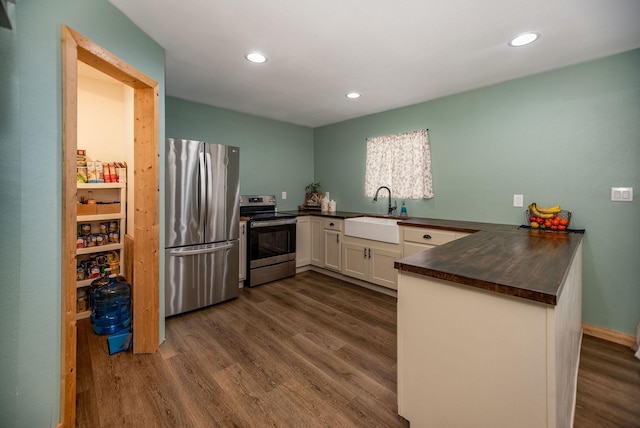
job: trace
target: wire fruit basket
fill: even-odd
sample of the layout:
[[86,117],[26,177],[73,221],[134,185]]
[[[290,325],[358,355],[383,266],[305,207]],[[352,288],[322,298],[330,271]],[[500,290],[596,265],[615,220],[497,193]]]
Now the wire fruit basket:
[[571,211],[566,210],[562,210],[552,213],[543,213],[536,209],[533,203],[534,206],[529,206],[525,213],[525,220],[531,229],[535,229],[555,231],[566,231],[569,227],[571,220]]

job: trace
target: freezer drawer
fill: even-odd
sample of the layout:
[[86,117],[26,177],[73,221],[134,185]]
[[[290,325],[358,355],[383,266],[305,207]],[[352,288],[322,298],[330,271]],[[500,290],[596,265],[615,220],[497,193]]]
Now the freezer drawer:
[[165,250],[165,315],[170,316],[222,302],[237,297],[239,292],[238,278],[239,262],[239,240],[220,243],[192,246]]

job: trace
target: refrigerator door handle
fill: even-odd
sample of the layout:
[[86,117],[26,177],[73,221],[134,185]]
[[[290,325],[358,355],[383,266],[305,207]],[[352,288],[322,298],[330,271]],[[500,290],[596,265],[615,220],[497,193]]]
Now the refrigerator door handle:
[[170,251],[169,254],[171,256],[180,257],[196,255],[201,254],[206,254],[230,249],[234,245],[230,242],[228,243],[220,244],[216,244],[202,248],[192,249],[188,250],[184,249],[175,249]]
[[199,211],[199,230],[202,235],[202,240],[204,237],[204,225],[205,217],[206,199],[205,175],[206,173],[204,157],[204,153],[201,151],[199,154],[199,160],[200,188]]
[[[207,172],[206,177],[207,181],[206,194],[206,200],[208,204],[211,204],[213,200],[213,183],[212,176],[213,174],[211,158],[211,154],[207,151],[206,154],[206,170]],[[215,213],[209,205],[207,208],[207,215],[210,216]],[[208,225],[210,225],[211,220],[207,219]],[[212,240],[218,240],[217,238]]]

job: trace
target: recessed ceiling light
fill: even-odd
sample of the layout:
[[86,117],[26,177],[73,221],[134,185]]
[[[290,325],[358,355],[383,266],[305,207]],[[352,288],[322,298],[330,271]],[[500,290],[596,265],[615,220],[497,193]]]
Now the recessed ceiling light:
[[361,95],[360,93],[354,92],[349,92],[351,93],[347,93],[345,96],[350,99],[356,99],[360,97]]
[[513,47],[518,47],[530,44],[536,40],[540,37],[540,33],[536,32],[528,32],[519,35],[513,38],[508,44]]
[[253,63],[257,63],[258,64],[266,62],[267,60],[266,56],[258,52],[251,52],[247,54],[246,53],[245,57],[247,60]]

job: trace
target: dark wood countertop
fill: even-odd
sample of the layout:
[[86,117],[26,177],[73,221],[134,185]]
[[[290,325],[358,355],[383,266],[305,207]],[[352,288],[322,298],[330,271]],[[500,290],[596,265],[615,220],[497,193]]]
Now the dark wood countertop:
[[[395,262],[394,267],[400,271],[411,272],[491,291],[552,305],[556,305],[561,292],[564,279],[572,262],[577,248],[584,236],[580,233],[550,232],[522,229],[515,225],[498,224],[440,219],[392,217],[398,219],[399,225],[456,231],[470,234],[470,235],[437,247],[406,257]],[[300,216],[309,215],[344,219],[363,216],[385,217],[364,213],[351,212],[289,211]]]
[[344,219],[349,218],[367,216],[372,216],[368,214],[354,212],[338,211],[332,212],[316,210],[300,210],[298,211],[283,211],[284,213],[293,214],[299,216],[318,216],[330,218]]
[[582,234],[572,233],[554,233],[522,229],[520,230],[483,230],[441,246],[397,260],[394,265],[398,270],[415,273],[504,294],[552,305],[556,305],[561,292],[564,279],[572,262],[577,248],[582,238]]
[[466,221],[450,220],[423,218],[410,218],[406,219],[402,218],[398,225],[404,226],[425,227],[436,229],[448,230],[469,233],[474,233],[480,231],[489,231],[512,232],[520,231],[519,226],[513,225],[487,223]]

